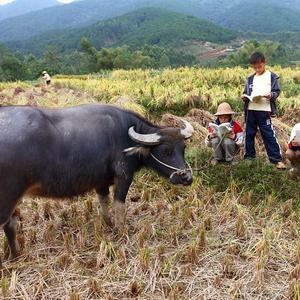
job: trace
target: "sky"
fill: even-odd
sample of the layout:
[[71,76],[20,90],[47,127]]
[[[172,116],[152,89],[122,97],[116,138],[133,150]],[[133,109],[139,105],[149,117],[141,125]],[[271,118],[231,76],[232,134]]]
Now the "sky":
[[[0,0],[0,5],[3,5],[14,1],[16,0]],[[73,1],[74,0],[56,0],[63,3],[69,3]]]

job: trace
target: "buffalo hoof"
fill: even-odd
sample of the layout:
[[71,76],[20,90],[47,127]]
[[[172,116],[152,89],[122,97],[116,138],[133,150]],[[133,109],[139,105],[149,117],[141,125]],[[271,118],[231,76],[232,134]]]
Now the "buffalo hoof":
[[18,242],[16,240],[16,242],[13,248],[9,248],[8,245],[5,247],[4,254],[4,259],[6,259],[10,261],[14,261],[15,260],[22,255],[22,252]]
[[17,246],[15,250],[11,250],[10,252],[9,259],[10,261],[14,261],[18,259],[22,254],[22,252],[19,246]]
[[12,254],[9,256],[9,260],[11,261],[15,261],[23,254],[21,252],[17,252],[17,253]]
[[[9,261],[15,261],[22,255],[21,251],[15,251],[13,252],[5,251],[4,256],[5,259]],[[1,263],[0,266],[1,268]]]

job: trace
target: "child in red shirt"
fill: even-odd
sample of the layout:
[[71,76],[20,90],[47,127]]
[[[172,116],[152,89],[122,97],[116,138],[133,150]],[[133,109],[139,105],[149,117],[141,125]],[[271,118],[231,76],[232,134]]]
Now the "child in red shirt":
[[220,137],[211,125],[208,129],[208,134],[205,141],[206,145],[213,148],[214,152],[214,157],[210,164],[214,165],[220,162],[227,162],[232,164],[236,164],[235,155],[238,153],[239,147],[243,145],[243,141],[244,137],[243,130],[239,124],[233,120],[232,116],[236,113],[231,109],[230,104],[223,102],[218,106],[217,113],[214,115],[218,117],[213,123],[217,125],[228,123],[227,132],[224,136]]
[[297,141],[296,137],[300,132],[300,122],[293,127],[288,145],[288,149],[286,152],[286,157],[290,160],[292,167],[292,169],[290,171],[291,175],[300,175],[300,142],[298,141]]

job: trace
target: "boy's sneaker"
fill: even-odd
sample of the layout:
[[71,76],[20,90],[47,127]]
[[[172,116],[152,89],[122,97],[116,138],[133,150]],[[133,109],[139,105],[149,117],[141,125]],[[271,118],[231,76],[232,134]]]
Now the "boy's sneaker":
[[277,164],[276,162],[276,168],[282,170],[286,169],[286,165],[282,162],[278,162]]
[[254,161],[255,159],[255,157],[245,157],[244,160],[247,161]]
[[213,158],[210,162],[211,166],[215,166],[220,162],[218,160],[214,159]]
[[239,161],[235,159],[234,159],[229,162],[231,166],[232,165],[233,166],[238,165]]

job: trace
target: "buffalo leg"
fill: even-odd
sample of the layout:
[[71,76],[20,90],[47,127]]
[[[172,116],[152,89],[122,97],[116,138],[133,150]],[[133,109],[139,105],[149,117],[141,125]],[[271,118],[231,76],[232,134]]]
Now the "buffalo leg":
[[15,211],[3,227],[4,231],[8,241],[8,243],[10,250],[10,257],[11,259],[15,258],[19,255],[20,251],[20,248],[17,239],[17,217]]
[[123,229],[126,217],[126,211],[125,202],[128,191],[132,181],[132,179],[128,179],[126,180],[117,180],[115,184],[114,195],[114,207],[115,223],[115,227],[119,230]]
[[17,231],[17,218],[15,210],[19,201],[26,190],[26,186],[24,182],[17,182],[9,176],[7,175],[0,179],[0,227],[3,227],[3,229],[7,238],[10,251],[10,255],[12,258],[17,256],[19,251],[19,246],[16,239]]
[[110,215],[109,206],[109,187],[105,187],[107,188],[99,189],[97,191],[98,197],[100,204],[102,216],[104,220],[107,225],[112,227],[112,223]]

